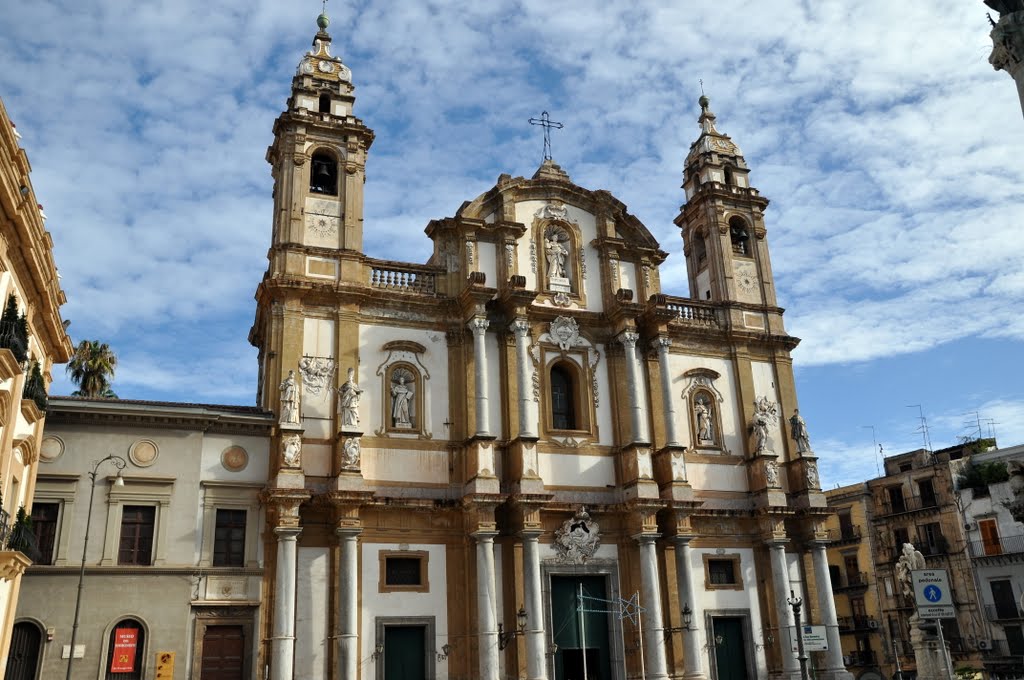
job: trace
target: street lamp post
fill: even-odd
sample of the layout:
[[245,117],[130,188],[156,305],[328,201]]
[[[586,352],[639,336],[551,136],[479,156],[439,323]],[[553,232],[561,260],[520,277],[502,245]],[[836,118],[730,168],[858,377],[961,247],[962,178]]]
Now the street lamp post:
[[99,469],[103,463],[110,461],[117,469],[116,477],[113,483],[117,486],[124,486],[122,472],[128,463],[121,457],[110,453],[107,457],[94,462],[92,469],[88,474],[90,479],[89,500],[78,586],[73,624],[67,668],[66,680],[71,680],[73,664],[83,588],[88,544],[95,487]]
[[790,596],[787,601],[793,610],[798,647],[798,659],[801,670],[801,676],[802,680],[809,680],[807,672],[807,662],[808,658],[805,652],[803,637],[800,621],[800,614],[802,603],[802,598],[795,596],[791,589]]

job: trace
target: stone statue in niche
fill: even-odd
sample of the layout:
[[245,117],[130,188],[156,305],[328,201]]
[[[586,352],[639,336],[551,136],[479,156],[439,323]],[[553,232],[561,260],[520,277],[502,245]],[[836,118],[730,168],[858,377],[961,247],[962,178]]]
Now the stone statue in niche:
[[567,258],[569,254],[568,246],[570,242],[568,233],[560,227],[550,227],[546,230],[544,246],[547,269],[548,289],[556,291],[567,292],[571,291],[567,265]]
[[352,437],[347,439],[343,446],[341,466],[343,470],[359,470],[361,462],[361,447],[359,437]]
[[764,396],[757,398],[754,403],[755,407],[755,412],[750,427],[750,431],[755,440],[755,455],[759,455],[772,452],[768,445],[769,427],[778,421],[778,405]]
[[301,467],[301,437],[295,433],[286,437],[282,441],[282,456],[284,468],[297,468]]
[[299,424],[299,401],[297,384],[294,370],[289,370],[288,376],[280,385],[280,393],[281,407],[280,422],[291,424]]
[[703,394],[699,394],[695,400],[694,411],[697,428],[697,435],[698,445],[703,446],[711,446],[715,445],[712,408],[713,407],[709,399]]
[[583,563],[594,556],[600,543],[599,525],[591,519],[585,508],[581,507],[575,514],[573,518],[566,520],[555,533],[554,547],[561,560],[578,564]]
[[414,419],[415,415],[413,405],[414,392],[413,388],[414,376],[408,369],[400,368],[392,373],[390,393],[392,397],[392,427],[402,429],[412,429],[414,425]]
[[339,407],[341,415],[341,424],[343,428],[359,426],[359,421],[358,409],[361,395],[363,391],[354,380],[355,368],[349,368],[346,381],[339,389]]
[[809,439],[806,423],[803,418],[799,415],[799,410],[795,410],[793,415],[790,419],[791,431],[791,435],[796,443],[798,454],[811,453],[812,451]]
[[779,467],[776,461],[770,459],[765,466],[765,474],[767,486],[771,488],[779,488],[780,485],[779,480]]

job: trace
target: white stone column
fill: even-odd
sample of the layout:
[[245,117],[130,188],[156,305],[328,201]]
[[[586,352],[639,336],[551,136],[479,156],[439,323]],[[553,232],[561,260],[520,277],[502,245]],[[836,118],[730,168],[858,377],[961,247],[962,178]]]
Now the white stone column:
[[646,396],[644,392],[643,385],[636,348],[639,335],[632,331],[625,331],[618,337],[624,348],[626,363],[627,390],[629,397],[629,404],[631,417],[632,437],[632,443],[650,443],[648,430]]
[[275,570],[275,594],[273,618],[272,657],[271,680],[293,680],[294,670],[296,595],[297,541],[302,529],[298,527],[278,527],[273,530],[278,537]]
[[358,539],[361,529],[337,529],[335,533],[339,536],[340,554],[338,581],[339,596],[338,625],[338,658],[339,678],[345,679],[358,677],[360,659],[358,641],[359,586],[358,577]]
[[820,623],[826,626],[826,631],[829,649],[825,654],[825,678],[852,678],[851,674],[845,672],[845,668],[842,656],[841,638],[839,634],[836,610],[828,566],[825,542],[812,542],[811,547],[813,568],[817,587],[818,603],[822,619]]
[[494,537],[497,532],[478,532],[472,535],[477,543],[477,588],[479,671],[479,680],[498,680],[498,642],[495,585],[494,552]]
[[640,547],[640,556],[642,599],[640,603],[647,611],[643,614],[644,647],[646,674],[648,680],[668,680],[662,608],[660,596],[661,592],[655,543],[656,535],[641,534],[635,537]]
[[473,318],[468,325],[474,335],[474,347],[476,422],[476,436],[490,436],[488,400],[488,389],[489,385],[486,352],[486,332],[490,322],[483,318]]
[[784,677],[791,678],[800,678],[800,670],[799,661],[796,654],[792,652],[792,643],[795,632],[795,622],[792,610],[788,602],[790,595],[790,585],[788,564],[785,552],[785,540],[769,541],[772,580],[774,589],[773,596],[778,614],[780,630],[777,635],[777,642],[780,652]]
[[674,399],[672,390],[669,348],[671,344],[671,339],[666,337],[659,337],[653,343],[658,352],[660,373],[662,384],[663,405],[666,422],[666,446],[677,446],[681,445]]
[[698,599],[694,595],[692,560],[692,550],[689,545],[691,537],[687,536],[675,536],[675,561],[677,581],[677,590],[679,598],[680,607],[689,606],[691,610],[691,629],[683,631],[684,659],[684,678],[688,680],[707,680],[703,670],[702,653],[697,622],[703,621],[703,609],[698,607]]
[[517,372],[519,397],[519,435],[525,437],[536,437],[538,432],[538,412],[537,405],[532,396],[533,388],[532,377],[534,368],[530,362],[529,351],[530,338],[528,322],[524,319],[516,319],[511,325],[511,329],[515,335]]
[[523,560],[525,607],[527,614],[527,620],[525,633],[526,645],[527,676],[528,680],[547,680],[546,650],[540,557],[538,539],[540,532],[525,532],[521,533],[523,544]]

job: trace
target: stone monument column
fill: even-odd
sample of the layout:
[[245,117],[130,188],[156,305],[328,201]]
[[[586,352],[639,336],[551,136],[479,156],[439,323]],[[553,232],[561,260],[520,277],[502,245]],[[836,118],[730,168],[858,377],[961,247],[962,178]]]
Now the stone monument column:
[[489,323],[486,319],[480,317],[471,319],[468,325],[473,334],[474,344],[475,397],[476,411],[476,436],[490,436],[490,431],[488,401],[488,373],[486,353],[486,333]]
[[795,622],[792,610],[788,602],[790,591],[789,569],[785,551],[786,539],[767,541],[770,553],[774,603],[777,611],[779,628],[777,641],[781,655],[783,678],[800,678],[799,658],[791,650],[791,646],[795,632]]
[[339,602],[338,607],[338,665],[340,678],[358,678],[360,656],[358,642],[359,587],[358,576],[358,539],[361,529],[353,528],[340,528],[335,531],[339,539],[340,555],[338,577]]
[[643,383],[636,348],[636,344],[639,339],[639,334],[633,331],[625,331],[618,337],[624,349],[626,365],[627,390],[629,397],[629,404],[631,419],[631,429],[632,443],[650,443],[650,438],[648,430],[646,397],[643,388]]
[[854,677],[845,670],[833,593],[830,584],[830,577],[826,549],[827,542],[821,541],[811,541],[812,560],[819,606],[822,618],[821,624],[826,626],[826,634],[829,648],[825,655],[825,665],[823,677],[827,678],[844,679]]
[[529,357],[530,331],[529,323],[524,319],[517,319],[510,325],[515,336],[517,372],[519,399],[519,433],[521,437],[536,437],[538,430],[538,411],[537,406],[532,397],[533,388],[532,379],[533,368]]
[[545,631],[539,544],[538,539],[541,531],[522,531],[521,535],[523,544],[523,562],[525,607],[527,614],[527,621],[525,633],[526,644],[527,680],[546,680],[547,676]]
[[668,680],[662,609],[660,596],[661,592],[655,543],[656,535],[648,534],[641,534],[635,537],[640,547],[642,599],[640,603],[646,610],[644,614],[644,645],[646,673],[648,680]]
[[479,531],[471,535],[476,540],[477,576],[477,588],[479,673],[480,680],[498,680],[498,643],[495,586],[494,551],[494,538],[497,532],[487,532]]
[[666,425],[666,446],[681,446],[676,415],[675,402],[672,391],[669,349],[671,345],[671,339],[666,337],[658,337],[653,344],[658,352],[660,375],[662,386],[662,394]]
[[293,680],[294,670],[297,552],[297,539],[303,529],[296,526],[281,526],[275,528],[274,532],[277,536],[277,549],[275,569],[275,595],[273,617],[272,658],[271,680]]
[[[692,560],[692,550],[689,545],[692,536],[675,536],[675,560],[678,596],[681,607],[686,606],[691,607],[692,621],[698,622],[702,620],[702,609],[698,609],[697,600],[694,596]],[[683,631],[684,661],[684,680],[706,680],[702,665],[702,652],[697,627],[691,622],[691,628]]]

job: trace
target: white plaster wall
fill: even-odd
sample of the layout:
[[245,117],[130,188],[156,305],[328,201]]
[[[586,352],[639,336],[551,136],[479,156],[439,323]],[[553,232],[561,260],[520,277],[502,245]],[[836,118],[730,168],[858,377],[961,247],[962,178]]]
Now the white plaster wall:
[[[360,654],[363,678],[373,678],[375,670],[370,659],[376,643],[376,617],[394,617],[433,616],[435,620],[435,631],[436,639],[427,641],[428,649],[440,649],[443,644],[448,643],[447,606],[448,601],[445,546],[430,544],[401,544],[363,543],[360,548],[361,554],[361,574],[362,608],[361,615]],[[380,551],[395,551],[399,550],[428,551],[428,571],[429,593],[379,593],[379,581],[380,572],[379,555]],[[436,662],[437,680],[448,679],[447,662]],[[500,553],[496,553],[496,564],[500,564]],[[296,677],[327,677],[323,676],[301,676],[296,672]]]
[[694,443],[691,421],[689,414],[692,407],[681,395],[691,386],[691,379],[683,376],[685,372],[695,368],[707,368],[716,371],[721,376],[714,381],[714,386],[725,400],[718,403],[720,421],[725,449],[736,455],[743,455],[745,450],[746,427],[742,420],[737,402],[736,380],[731,360],[719,358],[670,354],[670,368],[672,397],[676,402],[676,424],[685,444],[692,447]]
[[331,600],[329,594],[329,580],[330,566],[329,549],[325,547],[299,547],[297,553],[296,592],[296,610],[295,631],[296,635],[295,678],[306,678],[329,677],[327,664],[329,639],[328,624],[329,618],[328,604]]
[[620,280],[620,288],[632,291],[634,294],[634,302],[639,302],[638,296],[637,279],[637,269],[635,264],[631,262],[619,262]]
[[[391,481],[395,482],[412,481],[423,484],[447,484],[449,479],[448,470],[448,452],[444,450],[438,451],[429,451],[395,448],[363,448],[362,453],[362,470],[364,478],[377,481]],[[401,441],[397,440],[396,447],[401,447]]]
[[[760,362],[752,361],[751,366],[755,393],[757,397],[766,396],[772,401],[778,404],[780,400],[776,383],[776,379],[773,365],[768,362]],[[781,455],[785,449],[783,422],[787,420],[792,414],[784,414],[780,409],[778,422],[769,427],[768,448]]]
[[[331,319],[306,318],[304,320],[303,335],[303,355],[334,358],[334,335],[335,321]],[[298,365],[294,367],[298,373]]]
[[692,486],[697,489],[706,490],[733,491],[748,491],[749,488],[745,465],[738,463],[732,463],[725,465],[688,462],[687,467],[687,473]]
[[569,454],[539,453],[540,474],[548,486],[593,487],[603,488],[615,484],[615,459],[610,456],[593,456]]
[[[498,337],[495,332],[489,332],[485,335],[486,345],[486,360],[489,380],[488,385],[488,402],[489,424],[490,433],[501,438],[506,436],[502,415],[502,403],[503,395],[501,370],[499,352]],[[516,380],[516,375],[508,375],[503,379]],[[497,326],[491,326],[491,331],[497,330]]]
[[603,445],[614,445],[614,428],[612,422],[613,415],[611,408],[611,385],[609,373],[609,365],[607,359],[606,346],[599,343],[596,347],[600,355],[599,363],[594,368],[597,377],[598,387],[598,404],[595,410],[598,429],[598,442]]
[[424,401],[427,430],[435,439],[447,437],[447,431],[443,424],[448,416],[448,401],[447,346],[444,334],[436,331],[378,325],[361,325],[359,331],[359,350],[360,362],[356,374],[356,381],[364,391],[361,398],[360,412],[361,426],[365,432],[372,432],[384,426],[384,410],[390,400],[388,388],[384,383],[382,366],[388,354],[380,350],[385,343],[395,340],[412,340],[424,346],[427,350],[419,357],[431,376],[416,388],[421,390],[425,388]]
[[[301,385],[302,378],[298,366],[294,366],[300,385],[300,407],[306,430],[305,437],[323,439],[332,437],[331,423],[333,404],[333,381],[316,395]],[[331,319],[304,318],[303,355],[334,358],[336,345],[335,334],[336,321]]]
[[[208,434],[203,437],[201,449],[201,479],[229,482],[252,483],[265,482],[267,478],[270,442],[266,437],[244,436],[233,436],[217,434]],[[248,464],[243,470],[236,472],[227,470],[221,463],[221,455],[225,449],[235,445],[243,447],[248,455]]]
[[496,244],[488,242],[477,241],[477,261],[475,264],[475,271],[479,271],[484,273],[486,277],[485,284],[490,287],[498,287],[497,266],[496,258],[497,254]]
[[709,268],[705,268],[696,276],[697,291],[691,291],[691,293],[695,293],[697,299],[702,300],[710,299],[708,293],[710,290],[710,272]]

